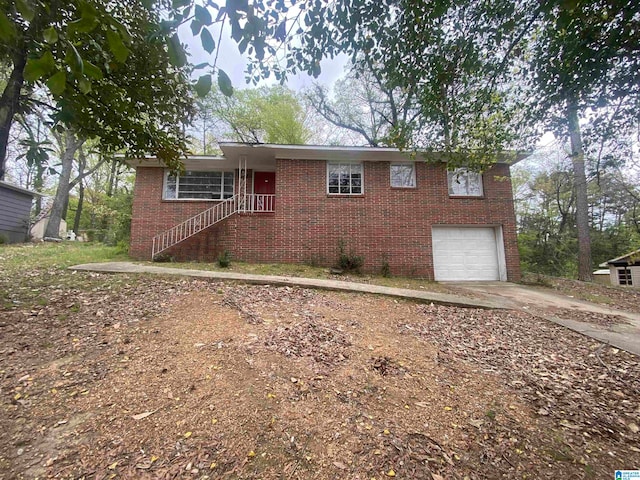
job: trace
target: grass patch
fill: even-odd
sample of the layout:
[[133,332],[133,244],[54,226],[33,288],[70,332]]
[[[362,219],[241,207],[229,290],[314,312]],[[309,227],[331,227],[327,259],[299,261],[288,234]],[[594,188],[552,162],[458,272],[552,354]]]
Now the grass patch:
[[[108,246],[96,243],[65,242],[63,243],[48,243],[0,245],[0,292],[2,292],[2,307],[7,310],[22,306],[33,306],[44,307],[48,305],[47,295],[53,290],[64,288],[70,288],[78,290],[88,290],[105,281],[93,277],[91,274],[76,274],[67,270],[69,266],[84,263],[114,261],[129,259],[117,246]],[[108,281],[115,286],[122,283],[122,279],[113,275]]]
[[74,242],[52,243],[0,245],[0,261],[3,266],[3,273],[8,275],[20,273],[28,269],[64,269],[75,264],[125,260],[129,258],[116,246],[111,246],[95,243]]
[[[351,275],[347,274],[341,275],[332,274],[329,268],[323,267],[316,267],[304,264],[298,264],[248,263],[235,261],[228,267],[222,268],[216,263],[184,262],[172,262],[161,265],[162,267],[210,271],[231,272],[260,275],[311,278],[338,280],[357,282],[391,287],[443,292],[450,292],[449,288],[438,283],[423,279],[400,277],[386,277],[382,275]],[[150,262],[135,262],[139,264],[153,264]]]

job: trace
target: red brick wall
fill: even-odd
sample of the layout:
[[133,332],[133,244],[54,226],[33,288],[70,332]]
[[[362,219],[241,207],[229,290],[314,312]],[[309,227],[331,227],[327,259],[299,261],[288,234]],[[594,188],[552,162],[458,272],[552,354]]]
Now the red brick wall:
[[[329,196],[326,192],[326,161],[278,160],[276,171],[276,213],[236,215],[171,249],[169,253],[178,259],[213,260],[222,250],[228,250],[235,259],[258,262],[311,263],[328,266],[336,263],[341,242],[347,251],[365,257],[365,271],[378,272],[386,261],[392,273],[433,279],[431,225],[502,225],[508,278],[514,282],[520,279],[519,263],[509,168],[499,164],[484,174],[484,198],[449,198],[445,166],[441,164],[417,163],[417,189],[398,189],[389,187],[389,162],[364,162],[364,195],[356,197]],[[209,202],[161,201],[163,172],[158,168],[138,168],[132,222],[131,255],[136,258],[151,258],[151,237],[213,204]]]

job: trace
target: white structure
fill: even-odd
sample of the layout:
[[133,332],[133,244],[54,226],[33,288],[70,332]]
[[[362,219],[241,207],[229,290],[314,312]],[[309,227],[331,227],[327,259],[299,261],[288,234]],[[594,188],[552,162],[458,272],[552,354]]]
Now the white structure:
[[[48,215],[38,219],[33,225],[30,230],[30,237],[34,240],[43,240],[49,219]],[[67,224],[65,220],[61,219],[60,224],[58,237],[63,239],[67,237]]]
[[640,287],[640,249],[600,264],[600,267],[609,268],[610,281],[612,285],[635,287]]

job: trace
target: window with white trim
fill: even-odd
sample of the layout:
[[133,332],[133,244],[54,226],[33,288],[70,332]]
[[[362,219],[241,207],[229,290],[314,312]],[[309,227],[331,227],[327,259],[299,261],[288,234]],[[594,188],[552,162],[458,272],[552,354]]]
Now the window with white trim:
[[416,188],[416,180],[415,163],[402,163],[400,164],[390,164],[390,183],[391,187],[402,188]]
[[220,200],[232,197],[234,193],[234,185],[235,175],[233,171],[229,172],[213,171],[186,171],[184,174],[176,176],[167,171],[165,178],[164,192],[163,199],[191,199],[214,200]]
[[327,191],[329,194],[348,195],[359,195],[363,193],[363,165],[360,163],[341,163],[327,162]]
[[479,197],[483,196],[483,189],[482,174],[477,172],[470,171],[465,168],[459,168],[455,170],[447,172],[449,195],[452,196],[464,196]]
[[627,268],[622,268],[618,269],[618,281],[619,285],[632,286],[633,284],[631,270]]

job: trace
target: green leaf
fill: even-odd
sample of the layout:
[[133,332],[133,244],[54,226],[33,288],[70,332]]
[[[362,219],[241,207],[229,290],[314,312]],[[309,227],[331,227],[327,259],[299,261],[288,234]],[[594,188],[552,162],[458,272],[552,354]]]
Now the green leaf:
[[212,83],[212,79],[210,74],[206,74],[199,77],[197,82],[194,87],[199,97],[204,97],[208,94],[211,89]]
[[111,52],[119,63],[124,63],[129,55],[130,51],[125,45],[122,40],[119,34],[111,30],[107,30],[107,39],[109,46]]
[[82,59],[79,53],[75,47],[71,43],[65,57],[65,61],[71,68],[74,73],[79,73],[81,76],[84,72],[84,64]]
[[115,26],[119,33],[120,33],[121,37],[125,43],[130,44],[132,40],[132,38],[131,34],[125,25],[120,22],[114,18],[109,19],[114,26]]
[[12,22],[8,19],[4,13],[0,12],[0,40],[7,42],[13,38],[16,34],[15,28]]
[[209,25],[212,23],[212,19],[211,15],[208,10],[200,5],[195,5],[195,18],[201,23],[205,25]]
[[61,95],[64,91],[66,87],[66,76],[65,72],[61,70],[56,73],[48,79],[46,83],[48,87],[52,94],[57,95]]
[[205,28],[204,27],[200,35],[203,48],[210,54],[215,50],[215,42],[210,32]]
[[79,81],[79,88],[82,93],[86,95],[90,92],[91,92],[92,88],[91,82],[85,78],[81,78]]
[[28,58],[24,71],[24,79],[30,82],[34,82],[45,76],[54,70],[55,64],[53,56],[50,51],[46,51],[40,59]]
[[56,30],[53,26],[51,26],[44,30],[43,35],[45,42],[52,44],[56,43],[58,40],[58,34]]
[[89,77],[99,80],[103,78],[103,73],[101,69],[92,63],[85,60],[84,65],[84,73]]
[[80,19],[73,21],[68,24],[68,30],[71,32],[77,32],[88,33],[95,29],[99,22],[95,15],[91,12],[85,11]]
[[173,0],[172,3],[172,7],[175,9],[177,9],[188,5],[192,2],[189,0]]
[[35,13],[29,4],[24,0],[15,0],[16,10],[20,13],[23,18],[29,22],[33,20]]
[[197,20],[195,19],[191,22],[190,26],[193,36],[197,36],[200,32],[203,26],[203,24]]
[[169,38],[167,44],[169,57],[171,64],[175,66],[180,68],[186,65],[187,61],[186,54],[178,38],[177,34],[175,34]]
[[233,87],[230,79],[226,73],[222,69],[218,69],[218,85],[221,91],[225,96],[229,97],[233,95]]

